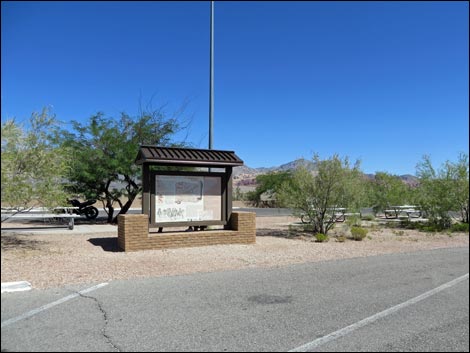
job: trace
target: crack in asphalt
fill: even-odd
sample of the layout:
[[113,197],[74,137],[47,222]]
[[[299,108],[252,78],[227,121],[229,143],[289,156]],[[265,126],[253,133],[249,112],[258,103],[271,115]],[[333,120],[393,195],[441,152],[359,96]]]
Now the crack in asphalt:
[[106,332],[106,328],[108,324],[108,317],[106,312],[103,308],[101,304],[98,300],[97,298],[85,295],[79,292],[77,292],[80,296],[84,298],[91,299],[96,303],[99,309],[103,316],[104,320],[104,325],[102,329],[102,334],[103,336],[106,340],[113,348],[119,352],[123,351],[114,343],[113,342],[111,338]]

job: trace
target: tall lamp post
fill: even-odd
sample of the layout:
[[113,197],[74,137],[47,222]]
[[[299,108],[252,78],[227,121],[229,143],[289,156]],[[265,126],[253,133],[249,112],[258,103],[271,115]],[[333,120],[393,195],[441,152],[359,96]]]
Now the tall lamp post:
[[213,149],[213,123],[214,101],[213,97],[214,91],[213,85],[214,81],[214,66],[213,68],[214,60],[213,61],[214,52],[214,1],[211,1],[210,22],[210,85],[209,108],[209,149]]

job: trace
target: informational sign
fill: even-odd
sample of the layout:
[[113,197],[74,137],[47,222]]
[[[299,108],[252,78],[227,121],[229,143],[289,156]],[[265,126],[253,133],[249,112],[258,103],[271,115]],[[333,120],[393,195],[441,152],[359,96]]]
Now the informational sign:
[[199,176],[155,175],[155,222],[183,222],[190,221],[221,220],[221,177]]

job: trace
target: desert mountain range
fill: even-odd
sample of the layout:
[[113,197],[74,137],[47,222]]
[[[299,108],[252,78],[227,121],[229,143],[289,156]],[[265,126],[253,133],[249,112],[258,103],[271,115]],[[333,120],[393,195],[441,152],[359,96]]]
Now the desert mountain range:
[[[251,168],[247,166],[235,167],[233,172],[234,180],[234,187],[240,187],[241,191],[246,191],[253,190],[256,186],[256,176],[262,174],[273,172],[277,172],[293,170],[300,166],[305,166],[309,170],[314,171],[316,168],[315,162],[301,158],[281,165],[279,166],[271,167]],[[404,175],[399,175],[400,179],[405,183],[414,186],[418,184],[418,180],[415,176],[408,174]],[[365,174],[365,176],[371,179],[375,179],[375,174]]]

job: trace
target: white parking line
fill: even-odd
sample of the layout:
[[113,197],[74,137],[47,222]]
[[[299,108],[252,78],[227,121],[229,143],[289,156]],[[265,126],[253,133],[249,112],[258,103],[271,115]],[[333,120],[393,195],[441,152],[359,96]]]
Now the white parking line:
[[24,291],[31,290],[32,288],[30,283],[26,281],[18,281],[14,282],[2,282],[1,285],[1,293],[8,292]]
[[102,283],[83,290],[65,297],[53,302],[32,310],[19,316],[1,322],[1,329],[11,324],[26,318],[28,318],[38,313],[60,304],[84,294],[108,285],[108,283]]
[[385,310],[360,321],[315,340],[288,351],[291,352],[307,352],[311,350],[336,339],[344,336],[358,329],[376,321],[379,319],[389,315],[403,308],[419,302],[439,292],[449,288],[469,278],[469,273],[468,273],[460,277],[444,284],[420,295],[402,303]]

